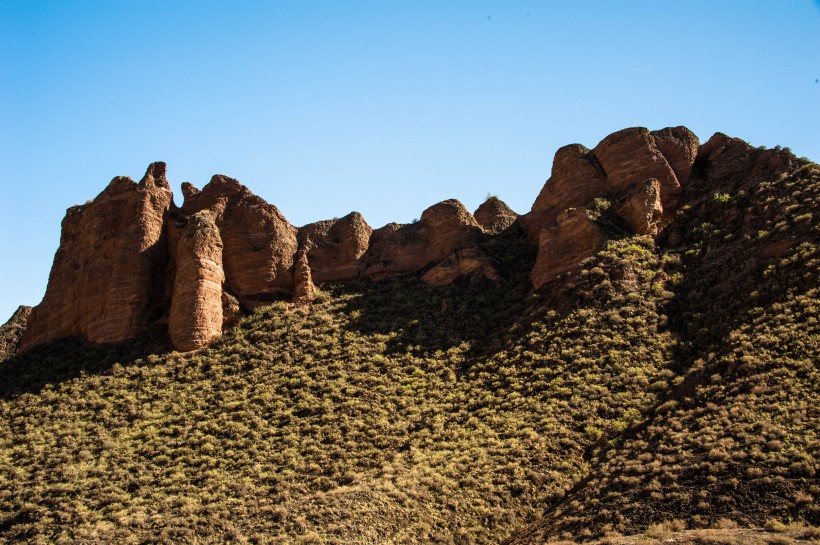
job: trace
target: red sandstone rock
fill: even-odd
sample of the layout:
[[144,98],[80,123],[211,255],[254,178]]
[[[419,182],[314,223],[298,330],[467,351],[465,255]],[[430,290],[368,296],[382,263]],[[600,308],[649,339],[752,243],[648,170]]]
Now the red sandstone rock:
[[239,322],[242,316],[240,305],[237,298],[223,290],[221,298],[222,303],[223,325],[223,330]]
[[523,223],[530,239],[537,242],[542,228],[553,226],[559,214],[568,208],[586,206],[592,198],[605,195],[607,191],[606,177],[595,155],[585,147],[579,144],[573,144],[559,148],[554,157],[551,176],[542,189],[533,206],[530,213],[523,217]]
[[224,273],[222,267],[222,253],[223,247],[219,231],[210,210],[203,210],[188,217],[184,224],[169,223],[169,241],[173,254],[175,276],[169,318],[169,334],[175,348],[180,351],[196,350],[204,347],[221,334],[223,323],[223,291]]
[[557,217],[557,223],[555,227],[542,229],[540,236],[538,253],[535,265],[530,275],[534,288],[540,288],[553,280],[561,274],[573,268],[584,259],[595,253],[603,241],[603,235],[595,223],[590,219],[587,211],[579,208],[572,208],[564,211]]
[[295,286],[293,297],[294,301],[298,304],[308,304],[313,298],[315,288],[312,279],[311,270],[308,261],[308,253],[306,248],[302,248],[298,254],[294,270]]
[[437,204],[424,211],[419,222],[405,225],[390,224],[380,229],[373,231],[368,250],[363,257],[365,266],[362,272],[363,276],[375,280],[391,276],[418,271],[430,263],[439,261],[456,251],[475,245],[475,237],[482,233],[478,223],[459,201],[451,199]]
[[489,232],[495,234],[503,232],[516,222],[518,215],[502,201],[493,195],[487,199],[473,214],[476,221],[482,228],[485,232]]
[[634,189],[618,207],[617,212],[630,226],[633,232],[640,235],[657,235],[663,214],[663,207],[661,201],[659,180],[653,178],[646,181]]
[[651,132],[654,142],[673,170],[680,185],[685,188],[689,180],[693,166],[697,156],[699,145],[699,140],[695,134],[686,127],[679,126],[659,130]]
[[477,246],[475,246],[454,253],[438,263],[421,277],[423,281],[429,284],[440,286],[448,285],[454,282],[458,277],[479,273],[486,278],[495,282],[499,281],[499,276],[493,264],[492,259]]
[[324,221],[309,224],[299,229],[298,238],[300,246],[307,248],[307,258],[314,282],[321,283],[353,280],[359,277],[363,265],[361,259],[368,248],[372,229],[358,212],[353,212],[340,219]]
[[294,259],[297,249],[297,229],[288,222],[277,208],[254,194],[236,180],[216,174],[200,193],[190,186],[187,190],[182,212],[187,215],[206,209],[217,211],[216,220],[224,246],[223,253],[223,264],[229,291],[236,296],[242,304],[250,308],[269,300],[276,294],[291,294],[294,287],[293,271]]
[[143,179],[137,184],[125,177],[114,178],[105,190],[90,203],[70,208],[63,221],[60,246],[57,250],[43,301],[34,308],[21,341],[21,350],[49,340],[70,336],[80,336],[87,341],[95,343],[117,342],[135,338],[145,328],[151,307],[160,299],[162,276],[167,256],[163,234],[163,217],[173,199],[165,175],[165,163],[153,163],[148,169]]
[[608,136],[596,146],[593,151],[606,174],[607,188],[615,192],[627,190],[649,178],[657,178],[661,186],[661,198],[665,208],[675,209],[681,193],[681,186],[670,164],[659,150],[651,133],[645,128],[639,127],[621,130]]

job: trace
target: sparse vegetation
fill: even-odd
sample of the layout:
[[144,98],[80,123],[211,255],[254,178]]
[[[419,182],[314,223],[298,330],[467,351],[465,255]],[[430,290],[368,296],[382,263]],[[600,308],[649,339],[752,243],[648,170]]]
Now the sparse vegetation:
[[[629,544],[627,534],[644,533],[641,543],[759,543],[818,539],[818,455],[820,262],[813,223],[801,218],[817,208],[820,171],[803,168],[794,176],[749,187],[694,188],[693,194],[733,195],[730,201],[714,198],[686,204],[667,228],[683,238],[674,245],[647,237],[618,236],[566,278],[532,294],[526,279],[534,258],[532,247],[513,238],[489,237],[486,250],[501,264],[505,279],[498,285],[470,278],[447,287],[429,287],[415,278],[325,286],[311,307],[293,308],[282,302],[259,308],[207,350],[191,355],[168,353],[160,332],[126,345],[92,347],[69,341],[51,343],[0,365],[0,540],[38,543],[157,543],[202,542],[296,543],[498,543],[534,543],[554,539]],[[767,533],[751,533],[746,527],[766,525]]]

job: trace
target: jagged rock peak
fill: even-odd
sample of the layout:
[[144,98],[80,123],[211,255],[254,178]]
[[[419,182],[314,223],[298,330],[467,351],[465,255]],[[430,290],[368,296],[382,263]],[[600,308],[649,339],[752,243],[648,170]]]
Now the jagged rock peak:
[[181,191],[183,195],[184,202],[197,196],[202,192],[195,186],[189,182],[183,182],[181,185]]
[[144,188],[154,186],[170,191],[170,187],[166,178],[166,163],[159,161],[149,165],[144,176],[139,183],[140,186]]

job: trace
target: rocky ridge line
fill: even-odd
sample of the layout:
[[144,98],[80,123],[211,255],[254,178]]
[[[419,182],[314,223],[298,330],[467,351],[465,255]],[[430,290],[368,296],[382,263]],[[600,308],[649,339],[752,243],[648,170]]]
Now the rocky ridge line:
[[203,348],[238,318],[240,310],[283,299],[309,303],[315,284],[368,279],[376,281],[396,275],[417,274],[428,284],[446,285],[465,275],[479,275],[496,282],[500,277],[492,258],[482,248],[481,241],[491,236],[525,237],[539,248],[531,279],[534,288],[541,288],[594,253],[608,236],[598,217],[607,213],[633,233],[655,236],[662,232],[666,220],[677,209],[698,157],[708,158],[711,170],[732,172],[732,164],[749,157],[753,147],[719,133],[703,146],[685,126],[653,131],[642,128],[624,129],[605,138],[592,151],[576,143],[556,151],[552,172],[529,213],[520,217],[493,196],[471,215],[458,200],[447,200],[425,209],[418,222],[404,225],[392,223],[374,231],[359,213],[296,228],[278,210],[233,178],[216,174],[201,191],[189,183],[182,184],[183,205],[176,207],[165,174],[165,163],[153,163],[140,183],[118,176],[91,203],[70,208],[63,221],[61,238],[43,301],[33,310],[20,342],[20,351],[59,337],[78,336],[91,343],[119,342],[134,338],[151,323],[167,323],[174,348],[185,351]]

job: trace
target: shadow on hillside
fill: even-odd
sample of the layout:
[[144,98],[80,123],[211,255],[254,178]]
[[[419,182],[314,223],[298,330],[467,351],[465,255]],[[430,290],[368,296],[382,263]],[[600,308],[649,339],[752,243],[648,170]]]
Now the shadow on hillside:
[[352,294],[342,311],[350,317],[350,328],[358,333],[388,335],[388,351],[395,352],[428,353],[468,344],[467,352],[473,359],[498,350],[512,327],[521,319],[526,308],[531,287],[527,276],[534,260],[535,249],[527,243],[499,239],[495,254],[503,280],[496,283],[479,276],[462,277],[449,286],[430,286],[414,276],[382,280],[377,282],[364,281],[334,286],[331,290],[335,295]]
[[99,345],[88,344],[77,338],[66,338],[49,342],[0,363],[0,399],[7,399],[13,396],[25,393],[36,393],[49,384],[57,384],[84,375],[102,374],[110,370],[114,364],[127,366],[151,354],[167,352],[169,348],[164,332],[159,329],[152,329],[137,339],[122,343]]

